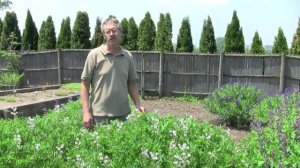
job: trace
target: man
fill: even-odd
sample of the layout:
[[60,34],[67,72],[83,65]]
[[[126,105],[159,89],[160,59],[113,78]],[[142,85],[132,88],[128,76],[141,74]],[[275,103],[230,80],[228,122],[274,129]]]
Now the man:
[[128,96],[128,92],[136,107],[137,111],[143,112],[145,108],[140,105],[138,89],[135,82],[138,78],[131,53],[120,46],[120,42],[122,33],[122,29],[119,22],[116,18],[110,17],[104,21],[101,27],[105,43],[98,47],[90,51],[86,60],[81,78],[82,79],[81,90],[81,98],[83,109],[83,122],[86,128],[91,128],[95,122],[95,124],[100,123],[105,123],[115,119],[125,121],[127,116],[130,114],[130,109]]

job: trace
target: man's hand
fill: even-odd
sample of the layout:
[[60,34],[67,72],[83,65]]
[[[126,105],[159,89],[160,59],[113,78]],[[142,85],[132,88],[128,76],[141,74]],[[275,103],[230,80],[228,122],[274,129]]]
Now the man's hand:
[[145,107],[140,106],[136,108],[136,111],[139,112],[145,112]]
[[88,128],[92,128],[93,124],[92,119],[92,117],[90,113],[84,113],[83,116],[83,122],[85,127]]

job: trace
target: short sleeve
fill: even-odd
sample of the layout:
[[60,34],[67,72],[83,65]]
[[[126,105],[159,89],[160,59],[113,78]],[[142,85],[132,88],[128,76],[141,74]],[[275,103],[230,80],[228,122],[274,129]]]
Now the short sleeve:
[[136,69],[133,57],[130,53],[129,56],[129,69],[128,80],[138,80],[138,76],[136,70]]
[[81,75],[81,79],[84,80],[91,81],[93,76],[94,66],[95,68],[96,61],[95,56],[96,58],[96,52],[93,50],[91,50],[87,57],[86,61],[85,62],[83,70]]

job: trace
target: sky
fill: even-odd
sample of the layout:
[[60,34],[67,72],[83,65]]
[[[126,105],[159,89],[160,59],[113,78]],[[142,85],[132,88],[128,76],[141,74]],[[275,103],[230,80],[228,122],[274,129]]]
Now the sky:
[[146,12],[150,12],[151,17],[156,26],[159,19],[160,14],[170,13],[172,21],[173,42],[176,43],[179,30],[183,19],[188,16],[190,22],[193,41],[194,46],[199,46],[199,42],[201,35],[204,20],[206,20],[210,15],[214,29],[215,37],[224,37],[228,25],[231,21],[234,9],[236,11],[243,33],[246,45],[251,45],[255,31],[258,31],[264,45],[272,45],[278,33],[279,26],[282,28],[289,47],[291,46],[292,38],[296,31],[300,16],[300,0],[117,0],[111,1],[105,0],[11,0],[12,4],[9,9],[0,11],[0,16],[3,22],[6,11],[14,11],[17,16],[19,28],[22,34],[24,28],[28,9],[29,9],[38,30],[40,29],[42,22],[46,20],[48,16],[52,16],[55,27],[56,35],[58,36],[62,20],[68,16],[71,18],[71,29],[72,29],[78,11],[84,11],[88,13],[91,36],[93,36],[97,17],[103,20],[110,15],[116,16],[120,21],[125,18],[133,17],[138,27]]

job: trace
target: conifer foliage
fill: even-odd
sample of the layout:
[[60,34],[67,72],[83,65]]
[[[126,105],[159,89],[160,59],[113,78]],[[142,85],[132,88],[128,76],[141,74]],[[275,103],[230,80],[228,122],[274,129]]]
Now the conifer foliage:
[[0,48],[4,50],[12,49],[13,50],[20,50],[21,48],[21,35],[20,30],[18,26],[18,22],[17,17],[15,12],[6,12],[6,14],[3,23],[3,29],[1,35],[1,39]]
[[143,51],[153,51],[155,48],[156,29],[155,25],[153,21],[149,12],[147,12],[144,17],[140,24],[138,34],[138,50]]
[[171,18],[169,13],[164,14],[160,14],[159,22],[157,24],[157,31],[155,41],[155,50],[158,51],[164,51],[173,52],[172,35],[172,25]]
[[230,53],[245,53],[245,45],[244,38],[243,34],[242,27],[240,27],[239,20],[237,16],[237,12],[235,10],[233,13],[232,19],[230,24],[228,24],[225,36],[225,52]]
[[137,43],[138,35],[138,28],[136,23],[133,17],[131,17],[130,19],[129,17],[128,26],[127,41],[128,43],[127,48],[128,50],[137,51],[138,49]]
[[43,21],[39,32],[38,49],[38,50],[42,50],[55,49],[56,47],[56,37],[54,23],[51,16],[48,16],[46,21]]
[[272,49],[272,53],[275,54],[284,54],[282,53],[287,54],[288,52],[288,47],[287,43],[286,38],[283,31],[281,27],[279,27],[277,36],[275,38],[274,43]]
[[185,17],[182,22],[179,32],[177,40],[176,51],[177,52],[193,52],[193,48],[194,49],[192,40],[190,24],[189,19],[188,17]]
[[70,24],[70,17],[66,17],[68,18],[62,20],[60,31],[57,42],[56,47],[57,48],[65,49],[69,49],[71,44],[71,33],[72,35]]
[[294,34],[293,39],[291,46],[291,54],[300,56],[300,19],[299,17],[298,26],[296,30],[296,33]]
[[87,12],[78,11],[77,14],[72,31],[71,40],[71,48],[76,49],[90,49],[91,47],[91,43],[89,39],[90,38],[90,34],[89,19]]
[[31,14],[28,8],[27,15],[25,25],[25,27],[23,31],[22,38],[22,49],[25,50],[37,50],[38,48],[38,42],[39,36],[38,31],[36,27],[35,22],[34,22]]
[[254,35],[253,40],[251,46],[250,53],[253,54],[264,54],[265,51],[264,50],[263,44],[258,32],[256,31]]
[[129,24],[127,19],[125,18],[123,18],[120,24],[121,24],[122,29],[122,33],[121,42],[120,44],[124,47],[122,48],[128,49],[128,24]]
[[199,45],[199,51],[202,53],[215,53],[217,51],[216,38],[215,40],[214,30],[210,16],[209,15],[207,20],[204,20],[203,29],[202,31],[200,40]]
[[91,47],[94,48],[100,46],[103,42],[104,41],[103,36],[101,29],[101,24],[102,24],[100,19],[101,18],[97,17],[96,22],[96,24],[93,37],[92,36]]

